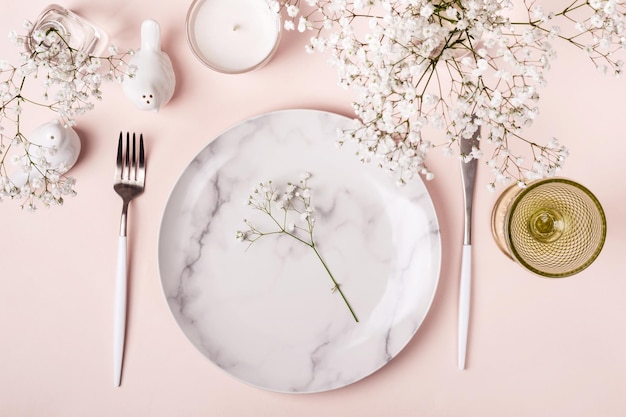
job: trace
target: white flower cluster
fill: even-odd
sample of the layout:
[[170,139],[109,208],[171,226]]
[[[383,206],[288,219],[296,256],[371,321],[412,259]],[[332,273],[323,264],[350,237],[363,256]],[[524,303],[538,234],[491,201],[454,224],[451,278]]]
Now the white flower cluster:
[[[560,170],[569,152],[554,137],[543,144],[522,137],[522,130],[531,125],[538,115],[539,89],[546,84],[545,75],[556,56],[552,43],[559,39],[586,51],[599,71],[621,75],[623,62],[615,58],[615,53],[626,46],[624,30],[625,0],[574,0],[563,10],[547,11],[535,2],[524,2],[528,18],[520,22],[511,21],[512,0],[307,0],[305,5],[299,0],[288,0],[273,7],[284,8],[288,16],[285,28],[314,32],[307,47],[308,52],[330,52],[332,65],[337,71],[339,84],[355,92],[354,111],[357,117],[354,128],[341,132],[340,142],[355,141],[359,144],[359,156],[363,162],[375,161],[383,168],[395,174],[402,184],[418,173],[430,180],[434,176],[426,164],[428,152],[439,145],[446,153],[467,159],[467,155],[460,155],[459,141],[469,139],[479,128],[482,148],[491,145],[491,155],[486,162],[494,176],[489,188],[515,181],[521,185],[530,180],[553,175]],[[434,143],[436,130],[442,131],[446,138]],[[483,153],[477,152],[470,157],[479,157]]]
[[[93,109],[94,102],[102,99],[101,85],[104,81],[113,80],[121,81],[124,76],[131,76],[136,69],[125,64],[124,58],[133,51],[121,53],[113,46],[109,48],[110,56],[98,57],[74,48],[53,28],[45,32],[33,29],[31,22],[26,21],[23,26],[29,35],[19,35],[15,32],[9,32],[9,39],[20,49],[19,64],[15,66],[4,60],[0,60],[0,202],[3,197],[22,201],[21,207],[35,210],[39,201],[46,206],[63,204],[63,196],[75,195],[74,187],[75,179],[64,176],[64,167],[52,169],[46,162],[45,154],[54,153],[53,149],[41,149],[41,145],[31,143],[21,129],[25,107],[36,107],[48,109],[67,126],[75,126],[75,117]],[[28,85],[30,80],[37,80],[41,92],[39,97],[32,97],[34,89]],[[27,178],[19,182],[15,177]]]
[[272,181],[262,182],[253,188],[252,192],[244,204],[267,215],[269,219],[269,225],[262,228],[254,225],[251,221],[244,219],[247,230],[237,231],[235,235],[236,239],[242,242],[248,242],[249,246],[262,237],[276,235],[285,235],[311,248],[320,262],[332,282],[331,292],[340,295],[355,322],[359,321],[339,284],[334,277],[319,251],[313,235],[315,220],[313,216],[314,210],[311,204],[311,192],[307,183],[311,176],[307,171],[300,175],[299,183],[288,182],[282,189],[276,188]]
[[262,232],[248,220],[243,220],[249,228],[245,231],[237,231],[236,236],[238,240],[252,243],[259,238],[267,234],[284,233],[303,239],[307,245],[314,246],[313,235],[313,230],[315,222],[313,215],[314,210],[311,204],[311,193],[306,181],[312,176],[306,172],[301,174],[300,180],[297,184],[287,183],[283,191],[277,189],[271,181],[258,183],[254,188],[245,204],[268,215],[272,221],[272,225],[279,227],[277,232]]

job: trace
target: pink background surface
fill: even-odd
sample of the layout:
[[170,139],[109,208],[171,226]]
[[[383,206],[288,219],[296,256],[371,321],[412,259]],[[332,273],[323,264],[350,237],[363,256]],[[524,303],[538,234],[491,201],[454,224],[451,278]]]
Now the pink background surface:
[[[20,211],[14,201],[0,202],[0,416],[206,416],[210,417],[251,416],[507,416],[511,417],[558,416],[626,416],[626,282],[624,278],[626,143],[624,139],[624,100],[626,81],[599,75],[581,52],[562,44],[542,96],[541,115],[528,134],[541,138],[556,136],[572,150],[562,175],[581,182],[594,192],[606,210],[608,229],[606,244],[596,263],[578,275],[564,280],[547,280],[531,275],[500,253],[490,234],[489,216],[497,195],[486,190],[489,173],[480,167],[474,217],[474,274],[467,371],[456,370],[456,341],[458,282],[462,236],[462,195],[457,161],[433,153],[431,167],[438,177],[428,185],[440,219],[444,255],[439,288],[430,313],[414,339],[388,366],[362,381],[336,391],[311,395],[287,395],[263,391],[234,380],[199,354],[178,328],[162,294],[157,266],[157,240],[162,211],[172,188],[185,166],[213,137],[243,119],[269,111],[291,108],[313,108],[351,115],[350,96],[335,85],[335,75],[323,55],[308,55],[302,50],[307,38],[294,32],[284,33],[277,56],[263,69],[243,75],[222,75],[200,65],[187,46],[183,27],[189,2],[133,0],[71,1],[62,4],[105,28],[113,44],[129,48],[139,47],[139,26],[146,17],[161,23],[163,47],[172,59],[179,79],[174,99],[158,114],[136,111],[115,83],[104,86],[104,100],[77,122],[84,152],[71,174],[77,178],[77,195],[60,208],[40,209],[36,214]],[[130,281],[126,355],[122,387],[112,386],[112,325],[115,265],[121,201],[111,188],[117,136],[121,130],[142,132],[147,141],[149,168],[147,190],[130,208]],[[0,17],[0,32],[20,31],[23,18],[34,19],[49,2],[4,0]],[[1,35],[0,57],[15,63],[17,50]]]

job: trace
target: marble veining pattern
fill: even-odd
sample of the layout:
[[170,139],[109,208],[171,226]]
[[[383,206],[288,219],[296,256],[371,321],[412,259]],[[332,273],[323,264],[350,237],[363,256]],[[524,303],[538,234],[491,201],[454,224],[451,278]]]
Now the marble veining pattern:
[[[392,178],[374,166],[363,166],[353,155],[353,149],[335,147],[336,128],[348,126],[349,118],[326,112],[310,110],[286,110],[261,115],[228,129],[203,149],[182,174],[171,195],[164,213],[159,240],[159,266],[165,296],[175,319],[189,340],[213,363],[236,378],[260,388],[283,392],[306,393],[325,391],[351,384],[378,370],[399,353],[417,331],[429,309],[438,282],[441,254],[439,227],[429,195],[420,179],[398,189]],[[360,320],[356,324],[338,294],[331,292],[331,281],[311,249],[287,237],[263,238],[246,250],[247,245],[235,240],[235,232],[243,228],[243,219],[263,215],[243,205],[254,184],[271,179],[277,184],[296,180],[303,170],[313,173],[309,183],[316,212],[315,238],[318,247]]]

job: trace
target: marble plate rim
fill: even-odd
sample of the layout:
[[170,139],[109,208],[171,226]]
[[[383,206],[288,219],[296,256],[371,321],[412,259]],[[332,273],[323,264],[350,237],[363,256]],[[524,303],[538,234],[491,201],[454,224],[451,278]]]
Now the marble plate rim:
[[414,338],[418,331],[422,326],[432,308],[437,292],[441,278],[443,258],[443,247],[440,229],[440,222],[436,207],[429,191],[421,177],[417,176],[412,181],[418,181],[422,183],[434,217],[433,221],[438,230],[436,245],[433,252],[437,256],[434,276],[432,280],[432,291],[424,308],[424,314],[412,333],[399,348],[397,353],[386,362],[372,369],[357,379],[345,384],[324,390],[298,391],[282,390],[259,385],[232,374],[218,365],[192,341],[179,322],[169,302],[163,280],[162,264],[160,252],[163,228],[170,201],[178,186],[195,160],[206,151],[217,139],[240,126],[252,121],[278,114],[293,112],[308,112],[350,119],[349,117],[337,112],[311,108],[295,107],[259,113],[234,123],[223,129],[207,140],[183,167],[170,188],[159,218],[159,229],[157,235],[157,270],[159,278],[159,286],[166,303],[169,315],[174,321],[178,330],[184,337],[205,359],[222,372],[235,380],[255,388],[277,393],[302,395],[328,392],[352,385],[378,372],[399,355]]

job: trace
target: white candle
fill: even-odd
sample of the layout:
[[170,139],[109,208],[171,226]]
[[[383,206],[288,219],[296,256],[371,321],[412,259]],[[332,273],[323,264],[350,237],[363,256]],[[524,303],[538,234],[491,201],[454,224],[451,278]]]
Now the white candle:
[[240,73],[260,67],[270,59],[278,44],[280,32],[280,19],[278,14],[270,10],[266,0],[195,0],[190,9],[187,19],[187,34],[193,53],[206,65],[218,71],[229,73]]

